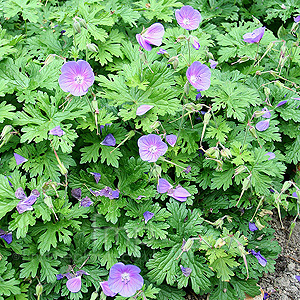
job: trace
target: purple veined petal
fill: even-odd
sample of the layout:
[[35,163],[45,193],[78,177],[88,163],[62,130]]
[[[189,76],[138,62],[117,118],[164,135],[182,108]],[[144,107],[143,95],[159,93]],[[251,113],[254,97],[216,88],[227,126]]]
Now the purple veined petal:
[[3,233],[5,234],[0,234],[0,238],[6,241],[8,245],[9,244],[12,242],[12,233]]
[[139,290],[143,287],[144,281],[141,275],[139,274],[135,274],[130,276],[130,280],[128,284],[124,284],[122,289],[119,292],[120,295],[124,297],[130,297],[132,296]]
[[89,197],[87,197],[83,198],[80,202],[80,206],[84,207],[88,207],[92,205],[93,203]]
[[279,107],[287,103],[288,100],[282,100],[284,101],[280,101],[276,106],[277,107]]
[[59,127],[61,126],[57,126],[55,127],[49,131],[49,134],[61,137],[61,136],[65,134],[65,132]]
[[266,111],[267,112],[263,115],[261,116],[264,118],[271,118],[271,113],[267,108],[263,108],[262,111]]
[[261,132],[267,130],[269,127],[270,120],[268,119],[269,120],[264,120],[257,123],[256,126],[255,126],[257,130]]
[[188,79],[192,86],[201,91],[207,90],[210,86],[211,80],[210,82],[211,72],[209,68],[209,67],[205,65],[200,63],[199,61],[195,61],[189,67],[186,72],[187,79]]
[[126,266],[122,263],[121,262],[114,264],[111,268],[109,274],[109,278],[117,278],[121,276],[123,269]]
[[100,191],[93,191],[91,188],[90,191],[95,197],[101,196],[101,195]]
[[160,49],[157,53],[158,54],[168,54],[168,53],[165,49],[161,48]]
[[191,171],[191,166],[187,166],[183,171],[186,173],[184,174],[189,174]]
[[26,200],[27,198],[27,197],[22,187],[21,187],[17,189],[15,193],[15,197],[18,199],[22,200]]
[[7,176],[9,177],[5,176],[3,177],[6,178],[7,178],[9,184],[12,188],[13,186],[12,184],[8,178],[12,178],[12,176]]
[[251,43],[257,43],[261,40],[263,36],[265,31],[265,27],[262,27],[255,29],[253,32],[244,34],[243,37],[244,42]]
[[177,186],[174,191],[172,197],[176,199],[177,197],[180,198],[185,198],[191,196],[191,195],[186,189],[181,186]]
[[141,34],[136,34],[136,38],[138,42],[141,47],[148,51],[151,51],[152,49],[151,45],[149,44]]
[[39,196],[33,195],[32,194],[25,200],[21,200],[22,203],[27,205],[32,206],[36,201],[38,197]]
[[68,272],[64,274],[61,274],[68,279],[71,279],[75,277],[69,272]]
[[295,191],[294,193],[293,191],[292,196],[298,199],[297,193]]
[[192,271],[192,269],[190,268],[184,268],[181,264],[180,266],[181,270],[184,276],[189,277]]
[[148,134],[150,135],[143,136],[138,139],[138,141],[139,153],[142,160],[150,162],[156,162],[160,156],[164,155],[166,152],[168,148],[167,144],[162,141],[160,136],[153,134]]
[[140,116],[145,114],[147,112],[155,106],[152,105],[142,105],[138,107],[136,113],[136,115]]
[[[297,276],[296,274],[295,278],[299,281],[300,281],[300,276]],[[300,16],[299,15],[299,17],[300,17]],[[299,19],[299,21],[300,21],[300,20]]]
[[183,6],[181,9],[177,9],[175,12],[175,16],[178,23],[181,27],[187,30],[193,30],[198,28],[201,20],[201,15],[199,11],[188,5],[185,5],[187,6]]
[[146,42],[149,44],[155,45],[156,46],[160,46],[162,43],[162,39],[165,32],[164,27],[161,23],[153,23],[142,35],[142,37],[144,37]]
[[21,200],[17,205],[16,207],[19,214],[21,214],[27,211],[33,210],[33,207],[32,206],[27,204],[22,201],[24,200]]
[[104,139],[101,143],[101,145],[108,146],[114,146],[116,145],[116,141],[113,135],[114,134],[109,133]]
[[209,59],[210,67],[213,69],[215,69],[218,64],[218,62],[211,59]]
[[265,155],[269,156],[268,160],[271,160],[275,158],[277,156],[272,152],[268,152],[264,155],[267,156]]
[[116,191],[112,191],[111,194],[112,195],[109,195],[110,200],[111,199],[115,199],[119,198],[119,190],[114,190]]
[[118,294],[113,292],[109,289],[108,282],[109,281],[103,281],[105,282],[100,282],[101,287],[103,292],[106,296],[113,297],[117,295]]
[[16,153],[14,153],[15,161],[16,159],[16,164],[19,165],[29,160]]
[[202,96],[203,95],[199,92],[196,96],[196,100],[199,100]]
[[255,224],[254,222],[249,222],[249,230],[253,232],[257,230],[258,230],[258,229]]
[[166,138],[167,143],[171,146],[174,147],[176,143],[177,139],[177,136],[175,135],[167,135]]
[[87,93],[88,89],[94,82],[94,74],[92,69],[88,62],[81,60],[76,61],[78,62],[72,61],[68,62],[63,65],[61,69],[62,73],[59,78],[59,84],[62,90],[70,93],[75,96],[81,96]]
[[169,192],[167,191],[173,188],[173,187],[166,179],[162,178],[160,178],[158,183],[157,188],[158,193],[164,193]]
[[89,173],[93,175],[96,182],[98,185],[98,183],[101,178],[101,174],[99,173],[93,172]]
[[76,293],[80,291],[81,289],[81,276],[77,276],[77,277],[72,278],[67,281],[66,285],[69,291],[73,293]]
[[201,49],[200,48],[200,44],[198,38],[194,36],[189,37],[191,38],[191,42],[194,49],[195,48],[197,50]]
[[154,213],[147,211],[143,213],[144,219],[145,219],[145,223],[146,225],[148,221],[154,217]]
[[72,189],[71,191],[71,195],[78,200],[82,199],[81,198],[81,194],[82,194],[81,188],[75,188],[77,189]]
[[260,253],[260,251],[257,252],[257,253],[253,250],[250,251],[252,255],[254,255],[258,260],[259,264],[260,264],[264,267],[266,266],[267,262],[267,261]]
[[300,23],[300,15],[295,17],[294,18],[294,22],[298,23],[299,21]]

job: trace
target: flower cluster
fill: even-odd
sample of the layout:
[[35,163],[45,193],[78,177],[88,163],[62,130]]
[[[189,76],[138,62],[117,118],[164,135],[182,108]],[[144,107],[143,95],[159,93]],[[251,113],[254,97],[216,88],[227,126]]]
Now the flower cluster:
[[15,193],[16,198],[20,199],[19,203],[17,205],[17,211],[21,214],[25,212],[33,209],[32,205],[35,203],[40,194],[36,189],[32,190],[32,191],[29,197],[27,197],[22,187],[21,187],[17,189]]
[[97,196],[102,196],[106,197],[110,199],[114,199],[119,198],[119,190],[111,190],[113,189],[107,186],[106,187],[98,191],[94,191],[90,189],[90,191],[94,196],[99,197]]

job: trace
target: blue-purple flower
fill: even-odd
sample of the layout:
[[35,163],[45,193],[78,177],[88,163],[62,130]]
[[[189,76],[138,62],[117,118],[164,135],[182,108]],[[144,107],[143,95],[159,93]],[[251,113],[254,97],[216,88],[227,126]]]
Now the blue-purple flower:
[[148,221],[154,217],[154,213],[147,211],[143,213],[144,219],[145,219],[145,223],[146,225]]
[[271,118],[271,112],[266,108],[264,108],[261,110],[267,112],[263,115],[261,116],[264,118]]
[[124,297],[130,297],[134,295],[136,291],[141,289],[144,283],[143,277],[139,274],[142,271],[137,266],[131,265],[125,265],[122,263],[117,263],[112,266],[109,273],[108,284],[109,289],[114,293],[118,293]]
[[263,36],[265,31],[265,27],[262,27],[255,29],[253,32],[244,34],[243,36],[243,40],[248,43],[259,43]]
[[103,281],[105,282],[100,282],[100,285],[104,294],[109,297],[113,297],[117,295],[118,294],[113,292],[109,289],[108,282],[109,281]]
[[98,183],[101,178],[101,174],[96,172],[90,172],[92,173],[89,173],[93,175],[96,182],[98,185]]
[[287,100],[283,100],[279,102],[276,106],[277,107],[279,107],[287,103]]
[[181,202],[183,202],[187,201],[187,197],[191,196],[191,194],[185,189],[182,186],[178,185],[174,190],[173,187],[166,179],[162,178],[160,178],[157,187],[157,191],[160,193],[167,193],[168,195]]
[[146,105],[142,105],[137,108],[136,115],[140,116],[145,114],[147,112],[155,106],[151,105],[148,105],[144,104]]
[[84,275],[89,275],[88,273],[82,270],[80,270],[75,273],[75,274],[68,273],[70,272],[63,274],[57,274],[56,276],[57,280],[60,280],[65,277],[68,279],[66,283],[66,285],[69,291],[73,293],[76,293],[80,291],[81,289],[81,276]]
[[116,141],[113,135],[114,134],[109,133],[104,139],[101,143],[101,145],[110,146],[114,146],[116,145]]
[[17,189],[15,193],[16,198],[20,199],[19,203],[17,205],[17,211],[21,214],[26,211],[33,210],[33,208],[32,206],[36,201],[40,194],[36,189],[32,190],[32,191],[29,197],[26,196],[22,187],[21,187]]
[[260,265],[263,265],[261,266],[265,267],[267,263],[267,259],[263,257],[260,253],[260,251],[256,252],[254,250],[250,250],[250,253],[256,257]]
[[180,266],[181,270],[184,276],[189,277],[192,271],[192,269],[190,268],[184,268],[181,264]]
[[211,72],[209,68],[209,67],[205,65],[200,63],[199,61],[195,61],[189,67],[186,72],[187,79],[188,79],[192,86],[201,91],[207,90],[210,86],[211,80],[210,82]]
[[160,156],[164,155],[166,152],[168,148],[167,144],[162,141],[160,136],[154,134],[151,134],[140,137],[138,140],[139,153],[142,160],[150,162],[156,162]]
[[82,194],[81,188],[76,188],[71,190],[71,195],[78,200],[82,199],[81,198],[81,194]]
[[89,63],[83,60],[76,61],[71,61],[64,64],[61,69],[62,73],[59,78],[59,84],[61,88],[64,92],[68,92],[75,96],[83,96],[88,92],[88,88],[93,85],[94,81],[94,74],[92,69]]
[[29,160],[16,153],[14,153],[15,161],[16,159],[16,164],[19,165]]
[[215,69],[218,64],[218,62],[211,59],[209,59],[210,67],[213,69]]
[[157,53],[158,54],[168,54],[168,53],[165,49],[161,48],[160,49]]
[[181,7],[181,9],[177,9],[175,12],[175,16],[178,23],[181,27],[187,30],[194,30],[198,28],[201,21],[201,15],[199,11],[195,9],[191,6],[188,5],[186,6]]
[[111,190],[113,189],[107,186],[106,187],[99,191],[94,191],[90,189],[90,191],[93,195],[97,197],[100,196],[108,197],[110,199],[114,199],[119,198],[119,190]]
[[249,222],[249,230],[253,232],[257,230],[258,230],[258,229],[254,222]]
[[92,205],[93,203],[89,197],[87,197],[83,198],[80,202],[80,206],[84,207],[88,207]]
[[194,36],[190,36],[191,41],[193,48],[196,48],[194,49],[199,50],[200,48],[200,44],[198,38]]
[[[295,278],[299,281],[300,281],[300,276],[297,276],[296,274]],[[300,21],[300,20],[299,19],[299,21]]]
[[299,23],[300,21],[300,15],[295,17],[294,16],[294,21],[295,23]]
[[6,241],[8,245],[9,244],[12,242],[12,233],[6,232],[4,230],[0,229],[0,238]]
[[175,146],[177,140],[177,136],[172,134],[170,135],[166,135],[166,140],[169,145],[173,147]]
[[271,160],[275,158],[277,156],[272,152],[268,152],[264,155],[267,156],[265,155],[269,156],[268,159],[269,160]]
[[136,34],[136,38],[140,46],[146,50],[149,51],[152,49],[151,44],[156,46],[160,46],[162,43],[162,39],[165,31],[163,25],[159,23],[154,23],[140,34]]
[[61,137],[61,136],[65,134],[65,132],[61,129],[59,125],[55,127],[49,131],[49,134]]
[[257,130],[261,132],[266,130],[268,129],[270,124],[270,120],[268,119],[269,120],[264,120],[257,123],[256,126],[255,126]]

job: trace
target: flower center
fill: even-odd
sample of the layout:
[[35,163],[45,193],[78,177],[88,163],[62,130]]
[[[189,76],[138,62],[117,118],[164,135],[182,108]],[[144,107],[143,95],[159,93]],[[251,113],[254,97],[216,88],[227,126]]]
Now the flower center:
[[156,151],[157,153],[157,147],[153,145],[150,147],[149,147],[148,151],[152,153],[153,155]]
[[79,75],[74,78],[76,79],[74,79],[77,84],[82,84],[83,83],[83,79],[85,79],[81,76]]
[[183,24],[188,25],[190,24],[190,20],[186,18],[184,19],[183,20]]
[[127,273],[123,273],[121,277],[122,278],[122,282],[125,282],[126,285],[130,280],[130,275]]
[[192,75],[190,79],[191,81],[191,82],[195,83],[197,80],[198,79],[197,76],[193,75]]

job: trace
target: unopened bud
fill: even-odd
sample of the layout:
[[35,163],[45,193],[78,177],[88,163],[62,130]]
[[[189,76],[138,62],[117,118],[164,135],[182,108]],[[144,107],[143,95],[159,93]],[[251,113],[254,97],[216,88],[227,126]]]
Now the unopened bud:
[[49,207],[47,208],[53,209],[53,207],[52,198],[50,196],[46,195],[44,199],[44,203]]
[[5,125],[1,133],[0,137],[0,141],[2,141],[0,145],[0,148],[9,141],[12,135],[11,131],[13,130],[12,126],[10,125]]
[[187,81],[184,86],[184,91],[187,96],[189,94],[189,90],[190,86],[189,87],[189,82]]
[[162,168],[158,165],[154,165],[150,172],[151,172],[152,177],[157,178],[157,177],[161,177]]
[[38,300],[42,294],[43,290],[43,287],[41,283],[40,283],[36,285],[36,295],[38,296]]
[[81,28],[80,23],[76,20],[74,20],[73,25],[74,30],[78,33],[81,33]]
[[198,38],[194,36],[190,36],[191,42],[193,47],[197,50],[201,49],[200,48],[200,44]]
[[235,169],[235,175],[234,173],[235,176],[245,171],[246,169],[247,168],[243,165],[238,167]]
[[257,139],[257,136],[255,128],[253,126],[249,126],[249,131],[253,137]]
[[53,54],[49,54],[51,55],[48,55],[44,63],[44,66],[48,66],[49,64],[55,60],[55,55]]
[[64,165],[63,164],[63,163],[59,164],[58,165],[58,166],[62,175],[66,175],[68,172]]
[[226,244],[226,242],[221,238],[219,238],[216,242],[214,246],[214,248],[220,248]]
[[265,226],[260,223],[259,219],[256,218],[255,224],[258,229],[261,230],[265,227]]
[[97,292],[93,292],[91,295],[91,296],[90,300],[96,300],[98,298],[99,294]]
[[220,155],[227,158],[231,158],[232,156],[230,149],[226,148],[222,149],[220,153],[222,154]]
[[178,66],[179,62],[178,58],[176,59],[172,62],[172,63],[174,70],[176,70]]
[[205,154],[212,158],[218,159],[219,157],[219,149],[216,147],[212,147],[208,149],[205,152]]
[[178,42],[182,42],[180,41],[185,40],[188,38],[184,35],[179,35],[181,36],[178,36],[176,40]]
[[194,241],[194,240],[190,238],[185,242],[184,240],[183,244],[181,248],[183,252],[187,252],[188,251],[192,248]]
[[217,166],[216,171],[223,171],[223,161],[219,160],[217,160]]
[[98,101],[96,100],[92,100],[91,102],[92,108],[96,111],[94,112],[99,113],[98,105]]
[[87,24],[85,20],[81,18],[78,18],[80,25],[87,29]]
[[87,49],[93,52],[98,52],[99,48],[98,50],[98,46],[92,43],[90,43],[86,45]]
[[203,123],[207,125],[208,124],[211,117],[211,115],[208,111],[206,114],[205,112]]
[[250,187],[251,183],[251,177],[252,175],[251,174],[243,180],[242,187],[243,191],[245,191]]
[[145,62],[146,64],[147,60],[145,53],[143,51],[139,50],[139,55],[140,59],[144,64]]
[[267,113],[265,112],[267,111],[255,111],[253,115],[254,115],[255,118],[257,118],[262,116]]
[[281,82],[277,80],[275,81],[275,85],[281,89],[284,87],[284,84]]
[[269,98],[269,96],[271,92],[269,88],[268,87],[264,87],[264,92],[267,98],[268,96]]
[[281,190],[282,194],[283,193],[291,187],[292,183],[293,182],[287,181],[286,182],[285,181]]

